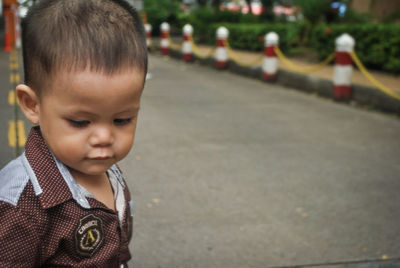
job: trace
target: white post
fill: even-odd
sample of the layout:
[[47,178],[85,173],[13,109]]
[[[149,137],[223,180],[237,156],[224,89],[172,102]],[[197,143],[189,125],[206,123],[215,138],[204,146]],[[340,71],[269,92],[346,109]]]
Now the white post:
[[152,43],[151,39],[152,27],[150,24],[145,24],[144,26],[146,34],[146,41],[147,49],[150,50],[151,50]]
[[276,78],[278,59],[277,61],[277,56],[274,50],[274,48],[278,46],[279,44],[279,38],[278,34],[274,32],[269,32],[271,33],[266,34],[264,38],[265,43],[264,48],[264,57],[262,69],[263,73],[263,80],[268,81],[268,80],[272,80]]
[[169,46],[170,46],[169,42],[170,26],[167,22],[163,22],[160,27],[161,29],[161,51],[163,55],[168,55],[169,51]]
[[355,40],[350,35],[345,33],[338,37],[335,42],[336,46],[336,57],[335,61],[333,82],[334,86],[334,98],[337,100],[350,100],[352,94],[351,89],[351,77],[353,68],[352,65],[352,59],[349,53],[353,51],[355,44]]
[[183,28],[183,40],[182,51],[184,60],[188,62],[193,60],[192,44],[191,41],[193,32],[193,28],[190,24],[186,24]]
[[215,56],[216,60],[216,67],[219,68],[223,68],[227,67],[228,54],[227,51],[225,44],[227,41],[229,34],[229,32],[227,28],[222,26],[217,29],[216,38],[217,36],[217,47]]

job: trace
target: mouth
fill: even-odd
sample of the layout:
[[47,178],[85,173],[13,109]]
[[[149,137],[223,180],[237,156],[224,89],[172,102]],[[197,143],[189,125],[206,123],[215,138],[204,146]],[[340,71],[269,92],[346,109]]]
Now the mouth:
[[96,157],[91,157],[88,159],[93,160],[107,160],[113,158],[110,156],[98,156]]

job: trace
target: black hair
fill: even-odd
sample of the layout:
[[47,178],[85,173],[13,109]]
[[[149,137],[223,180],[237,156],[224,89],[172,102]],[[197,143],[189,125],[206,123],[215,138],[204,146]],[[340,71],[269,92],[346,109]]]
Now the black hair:
[[125,68],[134,68],[139,71],[147,72],[147,52],[145,34],[140,17],[134,8],[123,0],[41,0],[31,7],[27,15],[22,22],[22,36],[25,82],[29,86],[39,95],[47,81],[53,79],[56,74],[61,71],[79,71],[88,68],[93,71],[111,75]]

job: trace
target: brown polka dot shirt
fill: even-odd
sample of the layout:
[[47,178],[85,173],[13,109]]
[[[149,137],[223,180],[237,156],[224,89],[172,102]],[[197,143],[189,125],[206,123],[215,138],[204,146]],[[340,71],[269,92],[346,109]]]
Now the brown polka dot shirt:
[[4,168],[0,172],[0,267],[122,267],[131,257],[128,246],[132,230],[133,203],[131,201],[129,191],[118,168],[114,166],[109,170],[117,180],[123,190],[124,209],[121,213],[108,209],[105,205],[93,198],[86,196],[67,170],[52,154],[43,140],[39,128],[35,127],[31,131],[25,149],[25,153],[18,158],[12,161]]

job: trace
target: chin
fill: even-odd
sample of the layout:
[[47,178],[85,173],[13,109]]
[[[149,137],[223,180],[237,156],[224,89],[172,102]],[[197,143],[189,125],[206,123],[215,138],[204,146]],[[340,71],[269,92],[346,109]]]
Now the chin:
[[94,176],[103,174],[110,168],[108,167],[106,168],[96,168],[88,170],[87,170],[86,174],[88,175],[92,175]]
[[80,169],[77,171],[79,172],[86,175],[91,176],[95,176],[104,174],[111,166],[112,165],[101,165],[103,166],[98,166],[86,168]]

